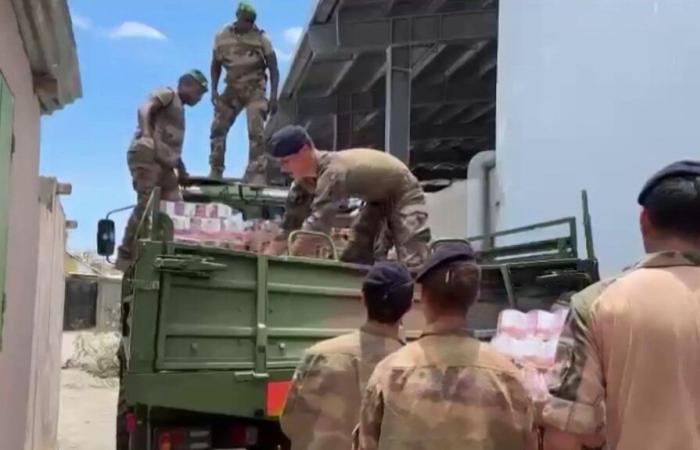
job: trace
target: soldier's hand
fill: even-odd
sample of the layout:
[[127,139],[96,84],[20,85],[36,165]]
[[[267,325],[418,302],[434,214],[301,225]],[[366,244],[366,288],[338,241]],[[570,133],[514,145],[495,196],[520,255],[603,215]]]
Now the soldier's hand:
[[219,94],[217,90],[212,90],[211,93],[211,101],[214,106],[216,106],[217,102],[218,102]]
[[178,184],[183,187],[187,187],[191,184],[190,175],[185,171],[178,171]]
[[278,104],[277,99],[274,98],[270,100],[269,105],[269,116],[274,116],[276,113],[278,109]]

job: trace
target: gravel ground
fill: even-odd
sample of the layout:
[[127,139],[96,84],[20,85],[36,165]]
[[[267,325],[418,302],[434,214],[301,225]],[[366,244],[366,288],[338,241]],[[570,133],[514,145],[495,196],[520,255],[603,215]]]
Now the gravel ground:
[[58,437],[58,450],[115,450],[115,425],[116,405],[118,390],[118,382],[116,378],[97,378],[80,370],[74,369],[64,369],[61,375],[61,392]]

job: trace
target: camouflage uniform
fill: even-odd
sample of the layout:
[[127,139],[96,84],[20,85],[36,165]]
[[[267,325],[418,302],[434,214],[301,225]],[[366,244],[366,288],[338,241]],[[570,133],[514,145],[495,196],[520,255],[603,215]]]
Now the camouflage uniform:
[[263,135],[264,124],[268,110],[268,102],[266,98],[267,77],[266,72],[268,60],[273,53],[272,43],[264,32],[256,27],[244,34],[238,34],[232,24],[227,26],[216,35],[213,54],[213,58],[222,64],[226,70],[226,88],[219,97],[214,109],[214,117],[211,129],[211,145],[210,164],[213,172],[223,173],[225,165],[226,138],[230,128],[241,111],[246,108],[249,142],[249,160],[244,179],[250,182],[252,177],[256,177],[256,182],[262,181],[267,168],[267,158],[265,154],[265,143]]
[[374,368],[382,359],[400,348],[403,344],[395,327],[371,322],[366,324],[357,332],[321,342],[310,348],[295,373],[280,422],[283,430],[292,442],[292,450],[313,450],[350,449],[352,440],[352,432],[358,421],[361,395]]
[[587,436],[604,436],[609,449],[670,449],[687,450],[700,448],[700,377],[700,254],[669,251],[647,255],[638,263],[619,276],[592,285],[572,298],[568,337],[560,342],[559,362],[564,368],[560,385],[552,390],[554,397],[544,406],[540,420],[543,424],[571,434]]
[[517,368],[508,360],[487,345],[469,337],[465,329],[447,324],[435,324],[428,327],[418,340],[407,345],[384,360],[378,365],[370,379],[362,401],[359,426],[353,448],[364,450],[470,450],[515,450],[529,448],[534,444],[533,423],[533,407],[525,389],[519,380]]
[[[375,261],[377,243],[390,240],[397,251],[397,258],[411,268],[419,267],[427,256],[430,233],[427,223],[428,216],[424,193],[418,181],[402,161],[387,153],[371,149],[351,149],[338,152],[317,151],[318,159],[318,177],[314,180],[305,180],[294,185],[290,191],[287,214],[283,228],[287,233],[299,228],[310,231],[328,232],[338,209],[339,203],[348,198],[354,197],[364,200],[365,204],[353,226],[353,232],[348,246],[341,257],[342,261],[371,264]],[[386,257],[387,245],[383,245],[384,253],[381,257]]]
[[120,258],[133,259],[137,228],[154,187],[160,187],[162,200],[176,201],[181,199],[176,170],[184,170],[181,158],[185,129],[185,119],[184,106],[176,91],[171,88],[160,88],[150,94],[149,101],[156,99],[160,106],[153,118],[153,138],[144,138],[142,130],[138,127],[127,153],[127,162],[132,178],[132,185],[137,194],[137,203],[128,221],[124,234],[122,244],[119,249]]

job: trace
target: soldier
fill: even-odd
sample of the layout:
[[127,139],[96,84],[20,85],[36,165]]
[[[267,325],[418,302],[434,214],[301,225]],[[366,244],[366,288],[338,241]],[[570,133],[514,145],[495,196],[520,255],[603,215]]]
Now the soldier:
[[[430,231],[427,225],[428,215],[423,191],[418,181],[405,164],[393,156],[384,152],[368,149],[351,149],[338,152],[329,152],[317,150],[305,129],[297,126],[286,126],[271,137],[271,153],[281,162],[282,170],[294,176],[295,184],[289,193],[287,217],[284,224],[285,233],[281,234],[269,249],[268,254],[281,254],[286,247],[286,233],[298,228],[303,230],[327,233],[342,201],[352,197],[363,199],[366,203],[353,226],[353,235],[348,246],[343,253],[341,260],[354,263],[373,264],[375,257],[375,246],[384,229],[397,251],[397,258],[411,269],[417,269],[427,256]],[[296,255],[308,255],[313,253],[316,241],[306,236],[298,239],[289,253]]]
[[533,429],[533,406],[524,387],[519,379],[518,370],[512,362],[489,346],[471,337],[466,329],[466,315],[470,306],[477,300],[481,275],[470,246],[454,243],[438,247],[415,279],[421,286],[421,301],[427,325],[420,338],[389,356],[378,364],[368,383],[361,403],[360,420],[353,448],[363,450],[418,449],[462,450],[469,449],[516,450],[534,447],[535,441]]
[[367,322],[356,332],[321,342],[310,348],[295,373],[280,422],[283,430],[292,442],[292,450],[311,450],[350,449],[352,444],[352,432],[359,419],[360,400],[368,379],[377,363],[403,345],[399,335],[399,322],[411,306],[413,298],[413,282],[409,273],[403,265],[393,262],[384,262],[376,265],[369,271],[362,288],[363,304],[367,311]]
[[[265,32],[255,25],[257,15],[253,6],[246,2],[240,2],[236,14],[237,20],[223,29],[216,35],[211,66],[212,94],[212,102],[214,106],[214,117],[211,129],[210,178],[222,179],[225,165],[226,138],[230,128],[241,111],[246,108],[249,140],[249,162],[243,179],[248,183],[262,184],[266,182],[267,163],[263,133],[264,125],[268,112],[272,115],[276,113],[279,76],[277,59],[271,43]],[[226,70],[226,87],[223,93],[219,95],[218,84],[223,66]],[[271,89],[269,105],[265,95],[267,82],[266,69],[270,74]]]
[[127,163],[132,176],[133,187],[137,194],[137,203],[128,221],[115,265],[120,270],[126,270],[130,265],[134,256],[134,250],[137,228],[153,189],[157,187],[161,187],[161,198],[165,200],[176,201],[181,199],[179,186],[187,184],[188,174],[181,156],[185,130],[185,105],[192,106],[196,105],[207,91],[208,80],[199,70],[193,70],[180,77],[177,89],[168,87],[156,89],[140,107],[137,115],[138,125],[127,154]]
[[646,183],[637,200],[641,206],[640,225],[646,256],[622,274],[589,287],[572,298],[570,319],[571,345],[561,386],[553,392],[554,396],[543,408],[542,421],[549,428],[545,435],[546,449],[579,449],[579,442],[592,447],[605,443],[610,450],[643,449],[662,449],[687,450],[700,448],[700,259],[700,161],[680,161],[661,170]]

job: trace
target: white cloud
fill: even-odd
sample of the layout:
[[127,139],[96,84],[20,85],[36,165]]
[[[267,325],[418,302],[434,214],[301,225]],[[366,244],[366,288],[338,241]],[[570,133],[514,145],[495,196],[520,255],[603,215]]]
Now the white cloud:
[[92,28],[93,24],[91,19],[87,17],[76,14],[72,14],[71,17],[72,23],[74,27],[83,30],[89,30]]
[[288,43],[292,45],[296,45],[302,35],[303,31],[303,27],[290,27],[292,28],[285,29],[283,33],[284,37]]
[[288,52],[281,51],[280,49],[276,48],[275,49],[275,53],[279,61],[290,61],[292,58],[292,54]]
[[108,36],[112,39],[139,38],[158,40],[167,40],[167,36],[162,32],[151,26],[140,22],[130,21],[126,21],[109,31]]

